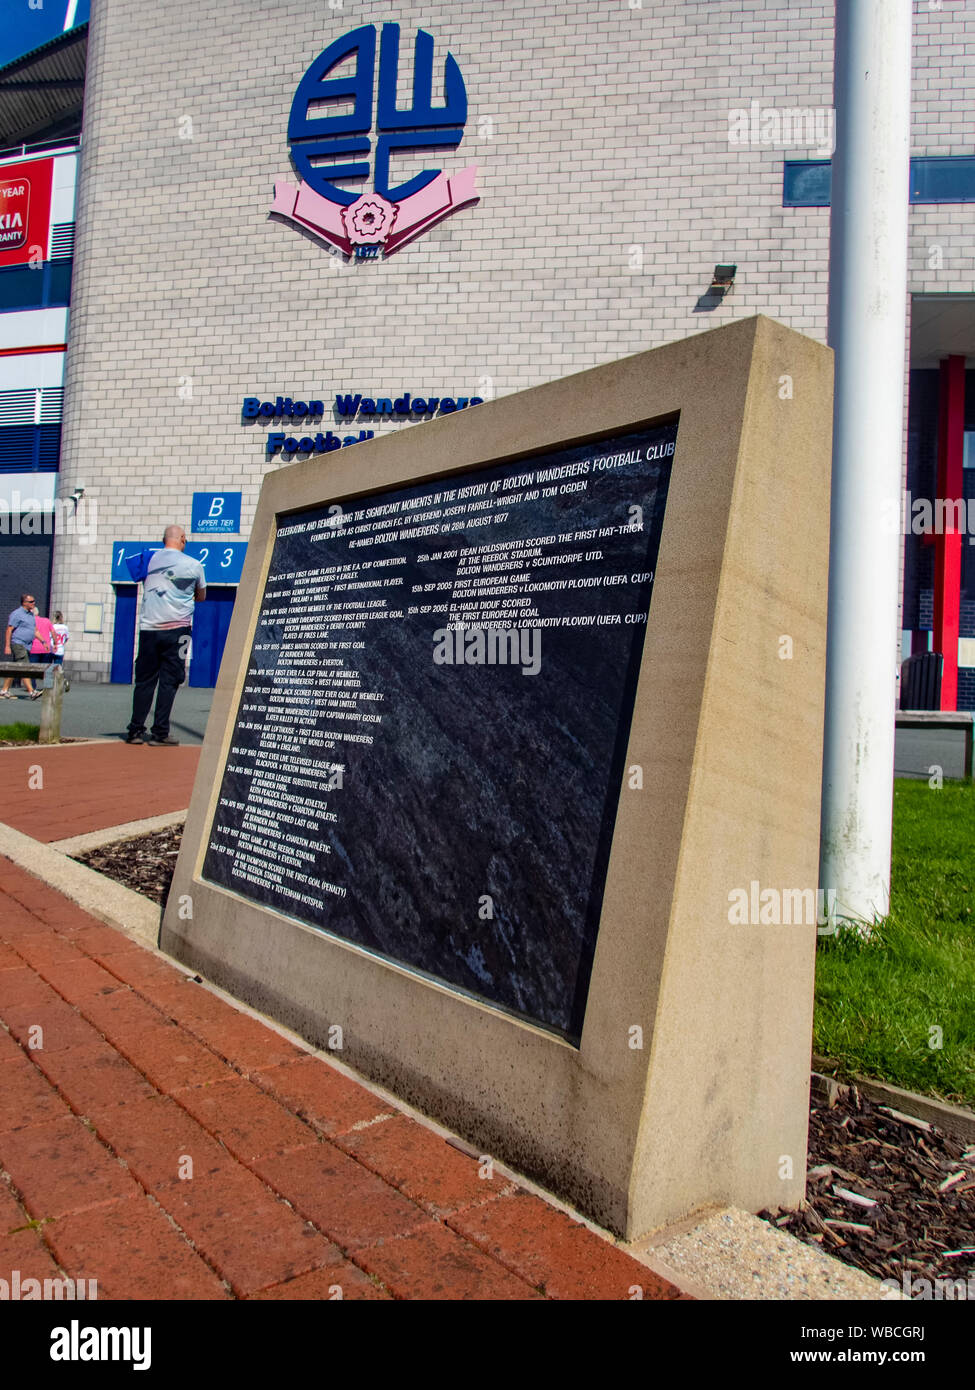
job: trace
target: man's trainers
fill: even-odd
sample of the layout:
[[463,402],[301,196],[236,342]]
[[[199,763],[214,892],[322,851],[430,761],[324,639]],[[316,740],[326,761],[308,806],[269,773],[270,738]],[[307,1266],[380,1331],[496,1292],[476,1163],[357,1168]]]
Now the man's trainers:
[[164,738],[160,738],[154,735],[150,735],[145,741],[152,746],[179,746],[179,740],[168,736]]
[[124,741],[129,744],[144,743],[149,741],[145,731],[138,731],[136,732],[129,732]]

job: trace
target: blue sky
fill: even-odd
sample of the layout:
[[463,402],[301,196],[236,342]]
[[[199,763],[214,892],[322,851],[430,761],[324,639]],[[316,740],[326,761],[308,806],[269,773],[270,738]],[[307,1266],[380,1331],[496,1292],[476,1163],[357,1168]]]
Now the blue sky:
[[27,0],[0,0],[0,67],[61,34],[73,9],[73,24],[80,24],[88,21],[91,0]]

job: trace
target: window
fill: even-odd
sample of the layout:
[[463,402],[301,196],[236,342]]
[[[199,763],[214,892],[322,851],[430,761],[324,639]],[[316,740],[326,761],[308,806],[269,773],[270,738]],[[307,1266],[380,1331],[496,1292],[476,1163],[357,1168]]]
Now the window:
[[0,268],[0,312],[50,307],[60,307],[69,305],[73,259],[44,262],[42,266],[32,267],[28,265]]
[[831,187],[831,161],[786,161],[784,165],[783,206],[829,206]]
[[[960,203],[975,202],[975,156],[917,157],[910,160],[910,203],[915,204]],[[783,172],[783,206],[830,206],[831,161],[785,161]]]

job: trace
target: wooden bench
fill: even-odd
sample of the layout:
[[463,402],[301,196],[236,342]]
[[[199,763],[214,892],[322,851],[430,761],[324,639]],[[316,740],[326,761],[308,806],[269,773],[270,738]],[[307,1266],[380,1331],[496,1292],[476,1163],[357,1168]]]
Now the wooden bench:
[[[19,663],[4,659],[0,664],[0,681],[10,677],[32,680],[37,688],[42,688],[42,697],[40,703],[40,721],[38,742],[42,744],[59,743],[60,735],[64,686],[64,675],[61,665],[47,665],[36,663]],[[0,738],[4,726],[0,723]]]

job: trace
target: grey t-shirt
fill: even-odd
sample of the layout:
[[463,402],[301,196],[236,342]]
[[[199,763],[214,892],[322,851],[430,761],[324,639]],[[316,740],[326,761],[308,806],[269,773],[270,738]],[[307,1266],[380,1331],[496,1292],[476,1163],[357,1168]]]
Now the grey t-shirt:
[[144,593],[140,625],[140,629],[164,629],[188,626],[192,623],[196,588],[205,589],[205,575],[201,563],[175,548],[167,547],[153,553],[149,561],[148,571],[144,584]]
[[8,624],[13,630],[11,634],[11,642],[19,644],[30,648],[35,638],[36,628],[35,614],[26,610],[22,607],[18,607],[9,615]]

